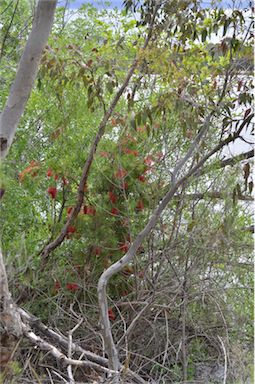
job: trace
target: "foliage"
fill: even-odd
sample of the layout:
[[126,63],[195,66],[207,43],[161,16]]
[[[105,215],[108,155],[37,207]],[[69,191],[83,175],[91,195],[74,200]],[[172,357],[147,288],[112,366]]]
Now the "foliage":
[[[251,60],[251,38],[242,43],[246,17],[239,9],[230,14],[221,9],[202,10],[197,3],[178,1],[174,8],[166,4],[156,22],[153,38],[146,49],[142,48],[154,1],[143,2],[139,22],[134,21],[130,13],[98,11],[90,5],[83,5],[76,15],[65,15],[63,7],[58,9],[53,32],[42,58],[36,85],[31,95],[8,160],[1,167],[1,185],[6,190],[1,207],[1,236],[14,294],[19,302],[42,319],[62,326],[64,333],[75,319],[68,312],[70,304],[87,319],[89,326],[98,332],[95,326],[98,316],[96,284],[103,270],[119,259],[146,224],[149,217],[171,183],[171,173],[176,163],[187,152],[209,111],[215,111],[209,132],[201,144],[199,150],[185,165],[186,170],[195,165],[220,142],[232,137],[240,126],[249,131],[252,117],[249,73],[238,70],[239,60]],[[126,342],[122,341],[119,346],[123,359],[127,358],[127,347],[131,353],[133,366],[140,366],[145,378],[153,377],[160,382],[176,382],[186,376],[191,380],[195,377],[195,364],[209,360],[223,359],[218,337],[223,337],[229,352],[239,339],[241,351],[251,348],[252,328],[251,319],[251,235],[242,229],[251,225],[249,202],[237,202],[239,195],[249,198],[253,186],[248,161],[244,162],[246,169],[242,170],[239,165],[232,167],[218,167],[225,152],[219,151],[210,159],[204,174],[192,178],[179,190],[132,263],[111,281],[108,292],[112,303],[109,315],[117,341],[146,302],[151,303]],[[58,235],[76,203],[79,180],[98,126],[135,57],[139,58],[138,66],[128,87],[108,122],[105,134],[98,147],[86,187],[84,203],[64,242],[51,255],[46,268],[42,268],[40,255],[43,247]],[[1,76],[4,80],[0,100],[3,107],[26,34],[17,34],[22,28],[22,15],[30,15],[28,1],[20,2],[9,30],[10,20],[15,10],[4,1],[0,10],[4,17],[1,30],[2,56]],[[98,335],[90,337],[84,328],[85,339],[99,348],[100,342]],[[223,199],[210,198],[210,191],[221,191]],[[187,194],[204,193],[205,198],[188,199]],[[126,1],[126,12],[132,6],[140,7],[137,2]],[[218,43],[211,44],[213,34],[218,35]],[[112,18],[116,21],[113,27],[108,21]]]

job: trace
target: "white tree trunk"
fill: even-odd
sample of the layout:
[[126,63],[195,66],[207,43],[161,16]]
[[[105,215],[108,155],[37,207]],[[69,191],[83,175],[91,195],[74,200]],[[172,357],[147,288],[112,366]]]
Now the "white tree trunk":
[[0,158],[4,158],[7,155],[14,137],[20,118],[23,113],[29,96],[33,87],[42,53],[47,41],[53,22],[55,9],[57,1],[55,0],[39,0],[37,6],[33,23],[32,29],[29,35],[26,46],[19,64],[14,82],[12,86],[5,106],[0,116]]
[[[24,112],[25,106],[34,84],[35,79],[37,74],[41,56],[49,35],[53,22],[57,0],[39,0],[37,6],[33,23],[32,29],[29,35],[27,43],[19,64],[14,82],[11,88],[10,93],[5,106],[0,116],[0,159],[4,159],[7,155],[14,137],[20,118]],[[16,344],[15,340],[22,335],[22,326],[20,316],[13,302],[9,289],[7,276],[1,249],[0,252],[0,352],[0,370],[5,368],[13,354],[13,350]]]

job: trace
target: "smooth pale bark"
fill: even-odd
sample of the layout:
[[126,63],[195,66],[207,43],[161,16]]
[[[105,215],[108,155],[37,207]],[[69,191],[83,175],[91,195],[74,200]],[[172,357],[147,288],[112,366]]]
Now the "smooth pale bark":
[[[47,41],[53,22],[57,0],[39,0],[37,6],[32,28],[17,70],[16,76],[12,86],[4,109],[0,115],[0,158],[3,159],[7,156],[17,128],[20,119],[24,111],[29,96],[33,87],[42,53]],[[12,352],[16,344],[15,340],[21,336],[23,332],[21,319],[10,294],[7,275],[1,250],[0,251],[0,348],[1,352],[0,369],[4,369],[12,357]]]
[[5,158],[10,148],[20,119],[24,111],[28,99],[34,84],[43,50],[47,42],[52,25],[53,24],[54,14],[57,2],[56,0],[39,0],[36,10],[32,28],[30,33],[22,56],[19,64],[14,82],[12,86],[5,106],[0,116],[0,158]]

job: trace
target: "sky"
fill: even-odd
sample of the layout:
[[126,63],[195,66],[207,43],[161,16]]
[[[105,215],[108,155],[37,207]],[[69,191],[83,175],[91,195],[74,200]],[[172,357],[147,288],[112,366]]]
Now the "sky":
[[[221,5],[225,8],[232,8],[233,6],[233,1],[235,4],[235,8],[248,8],[249,6],[250,1],[248,0],[221,0]],[[70,5],[69,6],[70,8],[75,9],[79,8],[82,4],[86,3],[90,3],[97,7],[102,8],[103,6],[104,1],[102,0],[69,0]],[[123,2],[123,0],[112,0],[108,2],[111,3],[111,7],[113,8],[115,7],[122,8]],[[202,4],[207,7],[210,7],[211,1],[202,0]],[[66,0],[61,0],[58,2],[62,4],[60,5],[64,5],[66,2]]]

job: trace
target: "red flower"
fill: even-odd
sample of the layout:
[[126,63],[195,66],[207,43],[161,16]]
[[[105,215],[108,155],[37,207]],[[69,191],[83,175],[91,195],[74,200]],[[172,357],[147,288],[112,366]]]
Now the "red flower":
[[125,253],[128,251],[129,247],[129,243],[121,243],[119,247],[119,249]]
[[94,207],[90,206],[84,206],[83,209],[83,213],[86,214],[93,216],[95,216],[96,212],[96,209]]
[[119,168],[115,175],[117,179],[118,177],[119,179],[123,178],[127,175],[127,171],[125,169],[121,168]]
[[71,226],[68,226],[67,230],[67,234],[75,233],[76,232],[76,228],[75,227],[70,225]]
[[139,175],[141,176],[138,176],[139,181],[144,182],[146,181],[146,179],[144,175]]
[[54,287],[57,292],[61,287],[61,285],[59,281],[57,281],[59,280],[55,281]]
[[40,164],[32,160],[29,165],[30,166],[26,167],[19,175],[19,179],[21,183],[22,182],[25,176],[28,175],[32,175],[32,177],[36,176],[37,175],[36,171],[40,168]]
[[53,175],[53,171],[49,168],[47,171],[47,177],[52,177]]
[[138,202],[136,206],[136,209],[140,211],[142,211],[144,208],[144,204],[142,200],[138,201]]
[[111,214],[114,215],[118,215],[119,214],[119,210],[117,208],[113,207],[111,210]]
[[67,207],[67,215],[70,216],[73,209],[73,207]]
[[109,308],[108,311],[108,316],[110,320],[114,321],[116,318],[116,316],[112,308]]
[[57,194],[57,190],[56,187],[49,187],[47,191],[48,191],[48,194],[52,197],[50,198],[55,199]]
[[128,148],[124,148],[123,151],[124,153],[132,155],[136,157],[138,156],[138,151],[137,150],[133,150]]
[[59,176],[57,175],[55,175],[54,178],[56,180],[58,180]]
[[114,204],[117,202],[117,198],[116,194],[115,196],[113,192],[109,191],[108,193],[110,201]]
[[76,283],[67,283],[66,286],[67,290],[72,291],[70,292],[74,292],[78,290],[79,288],[78,284]]
[[101,248],[100,247],[96,247],[95,249],[95,253],[97,256],[101,254]]
[[69,182],[63,175],[62,179],[63,185],[68,185],[69,183]]
[[148,156],[144,159],[144,163],[149,166],[153,164],[153,160],[152,156],[148,155],[150,156]]

